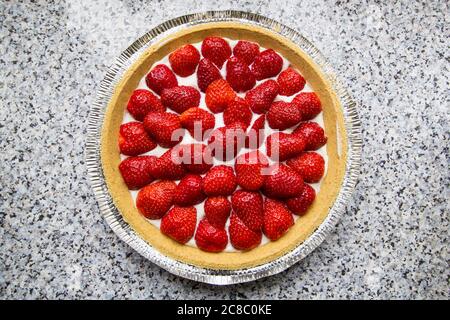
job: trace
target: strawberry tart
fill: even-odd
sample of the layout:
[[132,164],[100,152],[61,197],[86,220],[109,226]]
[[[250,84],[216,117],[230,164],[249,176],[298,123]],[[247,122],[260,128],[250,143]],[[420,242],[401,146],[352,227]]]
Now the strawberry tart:
[[105,179],[115,204],[128,224],[147,242],[165,255],[182,262],[211,269],[239,269],[257,266],[273,260],[293,249],[308,238],[324,220],[338,193],[344,176],[346,159],[346,135],[341,107],[330,85],[312,60],[292,42],[266,29],[232,22],[218,22],[189,27],[151,46],[122,78],[108,107],[102,131],[101,156]]

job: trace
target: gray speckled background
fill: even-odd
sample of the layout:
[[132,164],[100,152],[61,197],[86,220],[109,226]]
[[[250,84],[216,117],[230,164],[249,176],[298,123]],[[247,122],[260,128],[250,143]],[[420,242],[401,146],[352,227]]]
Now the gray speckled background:
[[[160,1],[142,2],[113,0],[93,3],[89,1],[61,1],[52,5],[42,1],[32,4],[2,0],[0,7],[0,298],[293,298],[450,298],[449,240],[449,141],[449,60],[448,41],[450,21],[448,1],[398,2],[386,5],[368,1],[340,1],[323,3],[318,1],[216,1]],[[226,287],[217,287],[197,283],[174,276],[145,260],[117,238],[101,218],[87,179],[83,153],[88,112],[99,83],[115,57],[136,38],[164,20],[188,13],[216,9],[239,9],[260,13],[299,30],[317,45],[330,60],[360,105],[364,142],[360,180],[346,214],[333,234],[305,260],[279,275],[250,283]]]

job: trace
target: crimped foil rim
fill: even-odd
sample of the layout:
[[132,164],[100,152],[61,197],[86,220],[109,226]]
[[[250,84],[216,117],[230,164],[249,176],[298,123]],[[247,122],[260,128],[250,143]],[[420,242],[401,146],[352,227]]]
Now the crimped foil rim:
[[[95,101],[92,105],[89,112],[85,155],[88,175],[102,215],[113,231],[124,241],[146,258],[159,266],[172,273],[193,280],[213,284],[222,285],[246,282],[276,274],[288,268],[305,257],[324,241],[333,229],[345,211],[346,205],[355,186],[359,172],[362,143],[361,134],[361,127],[356,104],[338,79],[333,69],[327,60],[312,43],[298,32],[271,19],[257,14],[238,11],[209,11],[182,16],[169,20],[157,26],[138,39],[121,54],[107,71],[106,75],[100,84]],[[307,53],[321,69],[323,73],[330,82],[338,97],[342,106],[348,139],[348,157],[344,179],[339,193],[333,205],[324,221],[310,237],[291,251],[271,262],[251,268],[236,270],[213,270],[187,264],[168,257],[162,254],[138,236],[134,230],[123,220],[122,216],[114,204],[106,184],[102,169],[100,152],[101,130],[106,109],[117,84],[127,70],[149,46],[168,34],[184,27],[205,23],[220,21],[232,21],[264,27],[289,39]]]

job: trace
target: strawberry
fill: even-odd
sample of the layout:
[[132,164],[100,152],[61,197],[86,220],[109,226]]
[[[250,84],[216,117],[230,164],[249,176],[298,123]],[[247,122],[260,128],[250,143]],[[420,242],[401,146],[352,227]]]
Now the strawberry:
[[309,207],[313,202],[315,198],[315,191],[310,185],[306,184],[305,184],[303,189],[301,193],[296,197],[292,198],[286,200],[286,203],[289,209],[295,214],[300,215],[304,215],[307,211]]
[[198,107],[194,107],[187,110],[183,112],[180,116],[180,121],[183,128],[186,128],[193,138],[194,137],[197,141],[202,141],[204,137],[206,131],[214,128],[215,124],[215,119],[214,115],[207,111]]
[[259,148],[264,139],[265,135],[264,131],[265,125],[265,115],[261,115],[254,121],[250,129],[247,133],[245,146],[246,148],[255,149]]
[[193,74],[199,62],[200,58],[200,54],[196,48],[189,44],[181,47],[176,50],[169,55],[169,60],[172,70],[178,75],[182,77],[186,77]]
[[184,244],[188,242],[193,236],[195,231],[197,219],[197,213],[195,207],[173,207],[166,215],[162,217],[161,222],[160,229],[162,233],[168,236],[179,243]]
[[239,58],[244,61],[247,65],[249,65],[253,62],[255,58],[259,53],[259,44],[255,43],[249,41],[241,40],[238,42],[233,49],[233,55]]
[[245,96],[245,100],[249,103],[250,107],[254,113],[260,114],[264,113],[268,110],[275,98],[278,94],[279,87],[277,82],[273,80],[268,80],[252,89],[247,92]]
[[319,182],[322,177],[324,173],[325,166],[325,162],[322,156],[315,152],[304,152],[298,156],[289,160],[285,163],[292,168],[300,174],[305,182],[312,183]]
[[267,154],[271,159],[280,161],[284,161],[290,158],[294,157],[304,151],[306,143],[305,139],[299,135],[289,134],[282,132],[276,132],[269,136],[266,140],[266,150]]
[[143,124],[139,122],[128,122],[120,126],[119,135],[119,148],[121,153],[125,155],[132,156],[136,156],[143,153],[147,152],[153,149],[157,146],[155,142],[150,138],[145,129]]
[[235,163],[235,169],[237,182],[243,189],[253,191],[259,190],[263,185],[266,177],[263,171],[264,168],[268,167],[268,161],[264,154],[257,150],[247,153],[243,154],[237,157]]
[[203,144],[187,144],[187,145],[176,146],[179,147],[179,155],[181,158],[184,166],[189,172],[197,174],[203,174],[207,172],[211,168],[213,164],[212,156],[209,149]]
[[255,77],[246,63],[242,60],[236,57],[232,57],[227,61],[226,68],[226,79],[234,90],[237,92],[244,92],[251,89],[255,86],[256,82]]
[[175,180],[179,180],[186,175],[186,170],[184,165],[183,165],[181,156],[180,155],[181,146],[175,146],[164,153],[156,162],[153,174],[155,178],[160,179]]
[[231,205],[227,197],[223,196],[219,196],[215,197],[208,197],[204,204],[204,208],[205,216],[209,223],[219,228],[223,228],[230,214],[231,210]]
[[210,84],[214,81],[220,79],[222,79],[220,72],[217,68],[210,60],[206,59],[202,59],[201,61],[200,59],[199,65],[197,71],[197,82],[199,89],[203,92],[205,92]]
[[206,219],[202,219],[199,224],[195,236],[195,240],[197,245],[201,250],[209,252],[219,252],[223,251],[226,247],[228,243],[228,236],[226,231],[223,227],[219,228],[213,225]]
[[181,206],[188,206],[195,205],[201,202],[206,198],[202,190],[202,177],[198,175],[189,174],[184,177],[180,181],[174,192],[174,204]]
[[235,158],[241,148],[245,146],[245,140],[246,136],[245,129],[245,125],[239,122],[236,122],[231,125],[223,127],[218,128],[213,131],[208,141],[208,147],[211,151],[213,156],[220,160],[228,161]]
[[305,122],[305,120],[310,120],[316,117],[322,110],[321,102],[318,96],[313,92],[305,92],[297,95],[292,101],[292,103],[296,104],[302,114],[302,118]]
[[152,182],[154,178],[152,175],[157,158],[154,156],[140,156],[136,157],[129,157],[125,159],[120,163],[119,168],[124,181],[130,190],[135,190],[139,189]]
[[272,104],[267,113],[267,118],[269,126],[274,129],[284,130],[293,126],[299,123],[302,119],[302,115],[299,110],[295,104],[283,101],[277,101]]
[[127,107],[128,112],[133,116],[133,118],[139,121],[143,121],[144,117],[150,112],[164,112],[165,108],[158,97],[156,97],[153,93],[148,90],[142,89],[136,89],[132,94],[128,102]]
[[142,215],[149,219],[159,219],[169,210],[173,203],[173,196],[176,185],[173,181],[159,181],[148,185],[141,189],[138,193],[136,201],[136,206]]
[[327,138],[322,127],[318,123],[314,122],[302,122],[293,132],[293,134],[300,136],[304,138],[306,142],[305,151],[316,150],[323,146],[327,142]]
[[224,165],[220,165],[211,168],[207,173],[203,179],[203,189],[205,194],[209,196],[224,196],[232,194],[235,189],[237,185],[235,176],[232,167]]
[[223,119],[226,126],[232,125],[234,123],[239,122],[243,124],[247,127],[249,126],[252,118],[252,113],[248,104],[244,99],[237,97],[234,101],[230,102],[228,106],[225,110],[223,114]]
[[257,80],[261,80],[272,77],[276,76],[281,71],[283,64],[283,60],[280,55],[279,55],[272,49],[268,49],[263,51],[256,56],[252,65],[251,64],[251,69]]
[[273,198],[291,198],[299,195],[302,191],[304,185],[302,177],[294,170],[286,165],[281,164],[277,164],[270,167],[271,174],[266,177],[262,190],[266,196]]
[[210,60],[220,69],[223,65],[226,60],[231,56],[231,48],[227,41],[222,38],[218,37],[208,37],[203,40],[201,48],[202,55],[206,58]]
[[279,239],[290,227],[294,225],[294,222],[292,214],[286,207],[282,202],[275,200],[266,198],[264,205],[264,215],[263,232],[270,240],[275,241]]
[[260,231],[262,227],[263,221],[263,198],[259,192],[246,191],[242,190],[238,190],[233,193],[231,200],[233,211],[242,221],[246,226],[252,230],[256,231]]
[[144,125],[145,129],[150,136],[162,147],[166,148],[171,147],[179,143],[183,139],[179,116],[173,113],[165,112],[151,112],[144,118]]
[[306,83],[305,79],[295,70],[290,67],[280,73],[277,79],[279,86],[279,94],[285,96],[290,96],[302,90]]
[[240,250],[249,250],[254,248],[258,246],[261,242],[262,236],[262,232],[254,231],[247,227],[241,219],[239,218],[237,214],[233,213],[231,214],[230,221],[229,229],[230,241],[234,248]]
[[187,86],[176,86],[171,88],[163,90],[161,97],[161,101],[164,106],[173,110],[178,113],[182,113],[190,108],[199,106],[200,98],[200,92],[193,87]]
[[219,79],[214,81],[210,84],[206,90],[205,102],[208,108],[214,113],[223,112],[226,108],[236,97],[236,95],[232,88],[227,81],[222,79]]
[[169,88],[174,87],[178,85],[177,79],[173,72],[165,65],[161,64],[155,66],[146,77],[146,82],[147,86],[159,95],[161,95],[162,91]]

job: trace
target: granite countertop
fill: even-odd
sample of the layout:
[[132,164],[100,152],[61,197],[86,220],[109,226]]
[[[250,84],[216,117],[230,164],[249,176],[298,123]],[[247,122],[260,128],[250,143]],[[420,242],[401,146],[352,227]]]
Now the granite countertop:
[[[258,299],[273,298],[435,298],[446,299],[450,298],[449,237],[449,139],[449,61],[448,40],[450,20],[448,1],[399,2],[379,5],[372,1],[265,1],[155,1],[143,2],[115,1],[60,1],[56,3],[5,1],[0,6],[0,169],[0,298],[254,298]],[[253,282],[220,288],[179,278],[150,263],[117,238],[102,219],[87,178],[84,160],[84,148],[88,112],[99,84],[110,64],[133,40],[164,20],[192,12],[221,9],[235,9],[260,13],[297,29],[315,43],[330,60],[358,103],[364,141],[360,179],[346,213],[331,236],[306,259],[280,274]]]

